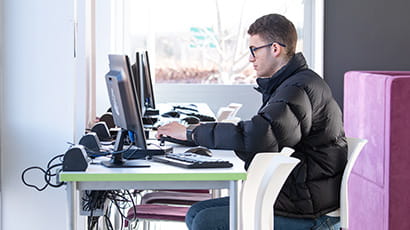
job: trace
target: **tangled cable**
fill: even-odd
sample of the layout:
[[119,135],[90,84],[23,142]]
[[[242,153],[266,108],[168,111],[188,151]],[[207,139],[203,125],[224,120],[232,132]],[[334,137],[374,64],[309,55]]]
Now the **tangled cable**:
[[[59,182],[58,179],[58,175],[62,168],[62,158],[65,154],[59,154],[51,159],[48,163],[46,169],[44,169],[38,166],[33,166],[25,169],[22,173],[21,177],[22,181],[26,186],[35,188],[35,189],[39,191],[43,191],[45,189],[49,186],[56,188],[60,187],[65,184],[63,183],[65,182]],[[28,171],[32,171],[30,170],[39,170],[44,173],[44,174],[45,185],[41,188],[33,184],[30,184],[26,182],[25,175]],[[52,162],[56,160],[59,159],[61,163],[54,163]],[[53,177],[55,182],[53,183],[52,181]]]

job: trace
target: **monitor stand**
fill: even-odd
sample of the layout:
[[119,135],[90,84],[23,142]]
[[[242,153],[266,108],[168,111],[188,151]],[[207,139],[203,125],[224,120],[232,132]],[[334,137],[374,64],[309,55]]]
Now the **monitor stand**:
[[119,152],[117,153],[112,155],[111,160],[101,162],[102,165],[109,168],[122,168],[141,167],[150,167],[150,164],[145,160],[125,160],[123,159],[123,155],[124,151],[123,150],[124,142],[127,132],[126,130],[121,129],[117,134],[117,136],[114,147],[114,152]]
[[115,154],[112,158],[111,160],[101,162],[102,165],[109,168],[126,168],[145,167],[150,167],[150,164],[145,160],[125,160],[121,158],[123,157],[118,157],[121,159],[117,159],[116,155],[122,155],[120,154]]
[[152,145],[147,144],[147,149],[142,149],[135,146],[133,146],[125,151],[124,153],[123,151],[122,157],[129,160],[134,159],[145,159],[146,157],[150,158],[151,156],[158,155],[164,155],[167,153],[173,152],[173,147],[169,146],[161,146],[159,147]]

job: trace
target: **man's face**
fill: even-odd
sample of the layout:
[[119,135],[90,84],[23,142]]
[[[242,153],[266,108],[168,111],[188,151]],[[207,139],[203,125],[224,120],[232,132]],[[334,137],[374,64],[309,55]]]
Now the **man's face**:
[[253,55],[249,53],[249,60],[252,64],[257,73],[257,77],[271,77],[277,70],[278,61],[273,52],[272,45],[269,45],[271,41],[266,41],[257,34],[250,36],[249,43],[249,47],[254,50]]

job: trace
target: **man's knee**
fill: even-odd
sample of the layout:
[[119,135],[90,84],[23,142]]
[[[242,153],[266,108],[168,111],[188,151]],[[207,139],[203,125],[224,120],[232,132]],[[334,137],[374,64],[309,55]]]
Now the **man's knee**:
[[213,228],[212,227],[212,222],[213,217],[211,216],[212,214],[209,209],[205,209],[199,211],[192,220],[191,227],[190,229],[195,230],[204,230],[215,229]]
[[198,212],[199,212],[204,208],[199,204],[201,203],[194,203],[189,209],[186,215],[185,220],[186,224],[190,230],[191,228],[192,230],[192,223]]

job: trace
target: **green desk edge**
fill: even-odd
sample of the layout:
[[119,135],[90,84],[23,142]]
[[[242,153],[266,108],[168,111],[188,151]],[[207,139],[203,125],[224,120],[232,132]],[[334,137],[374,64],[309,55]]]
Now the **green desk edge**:
[[138,173],[136,174],[132,173],[126,174],[128,173],[105,173],[90,173],[68,172],[64,172],[60,174],[60,180],[68,182],[69,181],[219,181],[242,180],[246,180],[246,172],[230,173],[166,173],[150,174]]

